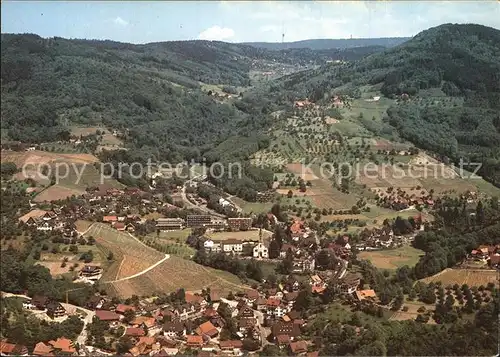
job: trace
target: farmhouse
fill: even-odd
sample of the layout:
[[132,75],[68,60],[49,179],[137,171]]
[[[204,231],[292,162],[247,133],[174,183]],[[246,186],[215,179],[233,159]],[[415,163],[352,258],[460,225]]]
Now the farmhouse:
[[201,336],[205,335],[211,338],[217,336],[219,332],[215,326],[209,321],[207,321],[199,326],[196,330],[196,333]]
[[62,317],[66,315],[66,311],[64,307],[63,307],[61,303],[54,301],[52,301],[48,303],[46,307],[47,311],[47,315],[52,318],[57,318]]
[[292,353],[296,355],[304,353],[308,352],[307,351],[307,345],[306,341],[301,340],[301,341],[292,342],[289,346]]
[[102,268],[98,266],[86,265],[81,269],[80,274],[81,276],[87,278],[94,278],[99,275],[102,274]]
[[196,335],[188,335],[186,339],[186,344],[188,347],[192,347],[199,348],[203,346],[203,340],[202,336]]
[[43,210],[38,209],[34,209],[19,218],[19,221],[27,224],[31,217],[34,220],[39,219],[37,218],[42,219],[42,217],[48,212]]
[[103,321],[113,322],[114,321],[119,321],[121,316],[114,312],[106,310],[96,310],[95,314],[97,318],[98,318]]
[[28,356],[29,354],[28,349],[23,345],[18,345],[10,343],[7,342],[7,340],[4,340],[0,341],[0,355],[3,356]]
[[45,344],[44,342],[40,342],[36,344],[33,351],[33,355],[38,356],[53,356],[53,349],[51,345]]
[[243,251],[243,245],[242,241],[235,239],[225,239],[227,240],[223,240],[220,242],[222,246],[222,251],[227,254],[228,253],[241,254]]
[[171,338],[182,337],[186,335],[186,329],[183,323],[182,323],[178,321],[167,321],[163,326],[163,331],[164,335]]
[[184,228],[185,222],[182,218],[158,218],[156,224],[156,228],[162,230],[179,230]]

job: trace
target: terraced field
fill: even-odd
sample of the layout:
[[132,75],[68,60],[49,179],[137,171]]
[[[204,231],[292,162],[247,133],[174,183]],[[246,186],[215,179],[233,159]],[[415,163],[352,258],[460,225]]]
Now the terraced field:
[[147,246],[141,242],[135,239],[126,233],[120,232],[107,225],[99,223],[94,223],[84,236],[88,237],[93,236],[98,244],[107,256],[111,251],[114,256],[114,261],[102,276],[102,282],[116,280],[128,277],[138,273],[148,268],[165,257],[165,255]]
[[123,298],[131,297],[132,295],[145,296],[155,295],[160,292],[167,293],[175,291],[181,287],[190,291],[195,291],[204,289],[209,287],[213,290],[219,291],[224,295],[230,291],[235,292],[250,288],[242,285],[237,277],[229,273],[205,267],[192,261],[183,259],[172,255],[171,257],[141,276],[134,278],[103,285],[111,296],[117,296]]

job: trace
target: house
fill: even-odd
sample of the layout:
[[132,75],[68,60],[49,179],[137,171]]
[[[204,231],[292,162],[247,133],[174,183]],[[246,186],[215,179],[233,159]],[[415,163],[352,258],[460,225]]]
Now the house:
[[26,346],[22,345],[14,344],[7,342],[7,340],[3,340],[1,341],[0,342],[0,355],[3,356],[28,356],[29,352]]
[[121,222],[115,222],[112,224],[113,228],[114,228],[119,231],[125,231],[126,227],[125,223]]
[[126,328],[125,335],[125,336],[136,337],[145,336],[146,334],[143,328],[129,327],[130,328]]
[[278,321],[272,325],[271,330],[272,335],[275,340],[278,336],[282,335],[286,335],[290,337],[290,341],[292,341],[299,336],[301,332],[300,330],[300,326],[291,322]]
[[246,295],[247,302],[252,303],[256,301],[260,296],[260,295],[258,291],[254,289],[250,289],[245,292],[245,297]]
[[488,264],[493,268],[500,268],[500,255],[493,255],[489,257]]
[[226,253],[241,254],[243,250],[243,246],[242,241],[235,239],[227,239],[221,241],[222,249],[223,252]]
[[120,314],[124,314],[126,310],[131,310],[135,312],[136,310],[136,308],[134,306],[122,304],[118,304],[116,308],[115,309],[116,312]]
[[293,305],[295,301],[299,294],[298,290],[293,292],[288,292],[284,294],[284,300],[288,305],[290,308],[294,306]]
[[227,222],[229,227],[232,231],[245,230],[249,230],[252,226],[252,218],[228,218]]
[[180,230],[184,228],[185,223],[184,219],[180,218],[158,218],[156,222],[156,228],[162,230]]
[[211,338],[217,336],[219,332],[215,326],[209,321],[207,321],[199,326],[196,330],[195,332],[199,335],[201,336],[205,335]]
[[149,330],[155,328],[156,326],[156,321],[154,317],[140,316],[136,316],[130,323],[130,325],[138,327],[145,328]]
[[189,292],[185,292],[185,300],[187,304],[195,305],[199,305],[200,309],[204,311],[208,303],[207,302],[203,296]]
[[359,301],[361,301],[366,299],[373,300],[376,298],[376,294],[374,290],[370,289],[368,290],[360,290],[355,292],[356,296]]
[[36,307],[32,302],[31,300],[26,300],[26,301],[22,303],[23,308],[26,309],[31,310],[36,308]]
[[286,257],[289,251],[290,252],[293,254],[295,253],[296,249],[296,247],[290,244],[285,243],[285,244],[282,245],[280,252],[280,258],[286,258]]
[[31,217],[32,218],[34,219],[30,221],[32,222],[35,222],[39,220],[37,219],[41,219],[46,215],[47,211],[42,210],[38,209],[34,209],[19,218],[19,221],[23,223],[27,224]]
[[305,353],[307,352],[307,345],[306,341],[300,340],[302,341],[291,342],[289,345],[289,347],[291,351],[294,355]]
[[281,334],[283,335],[277,335],[275,339],[277,344],[281,347],[284,346],[289,345],[289,344],[291,340],[290,336],[286,334]]
[[56,349],[55,355],[59,354],[57,353],[69,354],[73,355],[76,354],[76,350],[73,345],[72,341],[64,337],[61,337],[54,341],[54,340],[49,341],[48,344],[52,346],[55,351]]
[[111,223],[116,222],[118,221],[118,217],[116,216],[104,216],[103,218],[103,222],[107,223]]
[[81,269],[80,274],[81,276],[86,278],[90,278],[95,277],[101,274],[102,274],[102,269],[100,266],[86,265]]
[[54,318],[52,319],[62,317],[66,315],[66,311],[64,307],[63,307],[61,303],[54,301],[50,301],[46,306],[47,312],[46,312],[49,317]]
[[252,254],[254,258],[269,258],[268,249],[262,242],[259,242],[258,244],[254,246],[253,250],[253,254]]
[[186,329],[184,324],[178,321],[168,321],[170,322],[166,322],[163,326],[163,335],[171,338],[175,338],[182,337],[186,335]]
[[237,316],[241,318],[252,318],[254,317],[254,313],[253,309],[248,306],[244,306],[238,311],[238,315]]
[[315,261],[314,257],[305,257],[307,258],[303,258],[295,260],[293,262],[292,272],[297,273],[302,273],[310,271],[314,271],[315,267]]
[[271,316],[280,317],[284,316],[287,312],[287,308],[283,305],[281,304],[281,300],[274,298],[269,298],[266,303],[266,313]]
[[360,276],[356,274],[349,273],[338,283],[337,288],[340,293],[344,293],[351,294],[355,292],[360,284]]
[[267,307],[266,302],[267,304],[267,300],[265,298],[261,297],[259,297],[254,303],[254,308],[259,311],[263,312],[266,311]]
[[106,310],[96,310],[95,312],[95,316],[101,320],[111,322],[120,320],[120,315],[114,312]]
[[257,320],[254,318],[242,318],[238,320],[238,325],[240,333],[244,334],[251,330],[256,326]]
[[103,305],[106,300],[101,296],[99,295],[93,295],[86,301],[85,306],[85,307],[89,309],[94,310],[102,308]]
[[203,345],[203,340],[202,336],[196,335],[188,335],[186,338],[186,344],[188,347],[201,348]]
[[51,345],[43,343],[44,342],[40,342],[35,345],[35,346],[32,354],[36,356],[55,356],[53,352],[53,348]]
[[219,344],[220,349],[223,351],[237,350],[242,348],[243,346],[243,342],[240,340],[229,340],[225,341],[220,341]]

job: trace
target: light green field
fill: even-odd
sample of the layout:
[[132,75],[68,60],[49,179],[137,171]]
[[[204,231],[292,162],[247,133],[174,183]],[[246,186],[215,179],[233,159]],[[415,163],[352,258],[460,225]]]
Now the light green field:
[[243,212],[248,213],[265,213],[269,212],[274,203],[271,202],[266,202],[262,203],[258,202],[248,202],[240,198],[236,197],[232,197],[231,200],[240,207],[242,208]]
[[408,246],[404,246],[394,249],[371,251],[365,251],[358,253],[358,258],[371,261],[373,265],[380,269],[394,270],[405,265],[414,266],[418,261],[421,255],[425,253],[421,250]]

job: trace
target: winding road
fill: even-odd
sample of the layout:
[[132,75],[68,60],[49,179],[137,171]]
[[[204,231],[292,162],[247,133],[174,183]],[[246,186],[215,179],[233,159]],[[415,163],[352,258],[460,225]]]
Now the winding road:
[[[79,346],[80,350],[86,344],[87,336],[87,330],[86,328],[88,324],[92,322],[94,315],[95,317],[95,312],[76,305],[61,303],[64,308],[68,311],[82,311],[87,314],[82,320],[84,324],[82,330],[78,336],[76,342]],[[32,299],[28,296],[20,294],[15,294],[11,293],[1,292],[1,297],[18,297],[30,300]],[[81,350],[79,354],[82,355]]]

